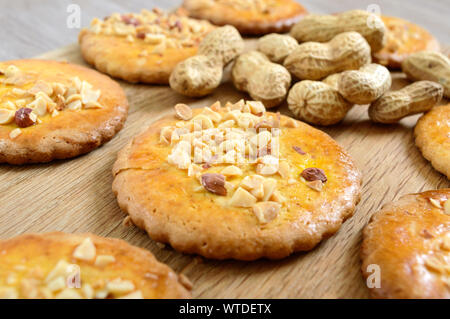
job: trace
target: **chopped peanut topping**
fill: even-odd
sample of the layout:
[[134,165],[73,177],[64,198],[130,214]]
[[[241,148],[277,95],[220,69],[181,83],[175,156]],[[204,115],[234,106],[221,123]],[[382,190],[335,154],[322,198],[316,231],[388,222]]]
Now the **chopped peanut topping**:
[[198,45],[207,33],[213,29],[213,26],[208,22],[204,20],[191,19],[177,12],[169,14],[157,9],[151,11],[143,9],[140,13],[118,14],[117,12],[102,20],[96,18],[91,21],[90,27],[90,31],[96,34],[112,35],[125,38],[129,42],[142,41],[151,45],[156,45],[152,54],[161,54],[167,48],[174,48],[178,49],[186,47],[192,47]]
[[75,248],[73,255],[74,258],[81,260],[87,261],[91,261],[95,258],[96,254],[96,250],[95,246],[92,241],[91,238],[87,237],[80,245]]
[[450,215],[450,199],[447,199],[444,204],[444,213],[448,215]]
[[267,201],[268,202],[262,202],[256,203],[253,207],[253,212],[257,218],[259,222],[263,224],[271,221],[276,218],[278,214],[281,209],[281,204],[279,203]]
[[430,203],[437,208],[441,209],[442,207],[441,203],[439,203],[441,202],[433,198],[429,198]]
[[[57,116],[63,109],[73,110],[102,108],[102,106],[98,101],[101,94],[100,90],[95,90],[91,84],[77,77],[73,78],[70,84],[54,83],[50,83],[43,80],[36,80],[36,75],[32,75],[32,71],[27,73],[12,65],[7,67],[3,78],[0,78],[0,85],[10,86],[11,85],[19,86],[35,82],[33,86],[29,89],[25,89],[14,87],[8,92],[0,97],[0,125],[14,122],[17,126],[22,128],[38,124],[42,122],[40,118],[49,114],[53,117]],[[8,100],[2,103],[3,98],[13,98],[13,100]],[[16,80],[20,77],[21,81]]]

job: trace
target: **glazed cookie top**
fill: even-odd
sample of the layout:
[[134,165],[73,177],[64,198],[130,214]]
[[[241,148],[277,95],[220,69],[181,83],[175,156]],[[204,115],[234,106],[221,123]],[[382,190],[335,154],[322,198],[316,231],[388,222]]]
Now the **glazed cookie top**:
[[168,267],[158,262],[151,253],[142,249],[132,246],[121,240],[101,237],[89,234],[46,233],[48,234],[28,234],[10,239],[0,241],[0,298],[7,298],[80,299],[90,299],[119,298],[138,299],[169,298],[189,298],[190,292],[179,282],[184,282]]
[[197,18],[208,19],[213,23],[219,25],[232,24],[242,33],[247,34],[256,34],[272,32],[285,32],[304,15],[307,13],[306,9],[296,2],[291,0],[184,0],[183,7],[188,10],[190,15]]
[[[192,110],[186,104],[175,105],[176,117],[167,117],[155,123],[120,153],[114,168],[114,174],[119,177],[114,187],[120,198],[122,172],[133,176],[127,183],[135,189],[150,189],[147,197],[141,199],[139,194],[132,195],[138,207],[146,207],[151,215],[151,208],[171,217],[177,224],[196,225],[192,235],[188,230],[182,239],[187,244],[193,236],[218,236],[208,232],[221,233],[219,242],[230,240],[226,252],[214,251],[214,238],[203,252],[201,247],[195,252],[214,258],[254,259],[259,257],[280,258],[300,249],[311,249],[322,237],[324,233],[334,233],[344,219],[351,215],[359,197],[360,175],[349,156],[326,134],[285,116],[266,112],[262,102],[242,100],[234,104],[228,103],[223,107],[217,102],[210,107]],[[166,201],[162,202],[150,193],[157,192],[164,198],[161,192],[167,187],[170,191],[171,205]],[[258,242],[272,242],[270,246],[256,247]],[[180,208],[170,214],[170,206]],[[191,206],[196,207],[194,215],[191,211]],[[160,216],[150,217],[153,222]],[[251,243],[245,249],[247,239]],[[132,218],[134,212],[128,210]],[[176,187],[172,184],[177,179]],[[158,231],[165,231],[162,226]],[[178,245],[172,241],[174,248]]]
[[380,266],[380,287],[371,289],[372,296],[378,298],[450,298],[450,189],[442,189],[404,196],[397,201],[386,205],[378,212],[374,214],[370,222],[364,230],[361,254],[363,276],[368,277],[372,273],[367,271],[369,265],[374,264]]
[[381,16],[382,19],[388,31],[387,34],[387,41],[385,47],[381,50],[373,54],[374,57],[377,63],[396,68],[400,67],[403,60],[412,53],[426,50],[429,51],[439,51],[440,47],[438,41],[426,30],[420,26],[403,19],[395,17]]

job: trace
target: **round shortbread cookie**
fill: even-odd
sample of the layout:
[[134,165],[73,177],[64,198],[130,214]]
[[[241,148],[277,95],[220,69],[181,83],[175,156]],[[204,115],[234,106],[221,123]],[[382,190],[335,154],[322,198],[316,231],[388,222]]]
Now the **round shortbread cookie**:
[[450,179],[450,104],[446,104],[448,105],[436,106],[433,108],[419,119],[414,130],[416,146],[420,149],[424,157],[429,160],[435,169],[445,175]]
[[403,19],[397,17],[381,16],[387,30],[387,41],[385,47],[380,51],[373,53],[374,62],[384,65],[391,68],[400,68],[404,59],[413,53],[426,50],[427,51],[439,51],[440,47],[439,43],[435,37],[422,27]]
[[29,163],[47,162],[52,160],[69,158],[86,153],[98,147],[109,140],[122,128],[127,116],[128,104],[124,91],[117,83],[106,76],[84,67],[63,62],[36,60],[16,60],[0,62],[0,163],[22,164]]
[[138,82],[162,84],[167,84],[170,74],[175,66],[181,61],[196,54],[199,44],[205,35],[214,28],[209,22],[188,18],[181,9],[173,13],[165,13],[157,9],[152,11],[144,10],[140,13],[119,14],[115,13],[103,20],[94,19],[88,29],[83,29],[79,35],[79,42],[84,59],[97,69],[112,76],[131,82]]
[[169,267],[157,261],[151,253],[138,247],[132,246],[121,240],[101,237],[90,234],[70,234],[56,232],[43,234],[26,234],[13,238],[0,241],[0,298],[21,299],[91,299],[118,298],[123,299],[190,298],[190,284],[185,277],[176,275]]
[[242,34],[255,35],[265,34],[274,32],[279,33],[286,32],[307,13],[306,9],[298,3],[292,0],[184,0],[183,7],[188,10],[190,16],[195,18],[206,19],[217,25],[234,25]]
[[312,250],[321,240],[334,234],[345,220],[352,215],[360,196],[361,175],[350,156],[328,135],[304,123],[282,115],[266,112],[261,102],[242,100],[234,104],[227,103],[223,108],[218,101],[209,108],[191,110],[187,105],[176,105],[176,116],[169,115],[156,122],[140,135],[134,138],[119,154],[113,169],[114,178],[113,189],[122,210],[129,214],[134,224],[146,230],[152,239],[169,244],[178,251],[198,254],[208,258],[250,260],[261,258],[279,259],[298,251]]
[[450,298],[450,189],[441,189],[403,196],[397,201],[385,205],[381,210],[374,214],[363,232],[363,241],[361,250],[362,272],[365,279],[370,281],[370,293],[373,298]]

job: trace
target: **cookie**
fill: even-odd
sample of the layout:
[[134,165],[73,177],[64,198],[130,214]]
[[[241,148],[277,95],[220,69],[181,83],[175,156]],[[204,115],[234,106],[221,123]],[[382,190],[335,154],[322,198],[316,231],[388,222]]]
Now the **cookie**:
[[89,152],[111,139],[122,127],[126,119],[128,110],[128,103],[124,92],[120,86],[108,77],[97,72],[81,66],[61,62],[38,60],[15,60],[0,63],[0,163],[20,164],[46,162],[56,159],[65,159]]
[[82,54],[85,60],[97,69],[114,77],[131,82],[139,82],[161,84],[167,84],[170,74],[175,66],[181,61],[196,54],[198,46],[205,35],[214,28],[208,21],[203,21],[187,18],[182,9],[173,13],[166,13],[155,8],[153,11],[143,10],[139,13],[120,14],[116,13],[102,20],[96,18],[91,23],[90,27],[81,31],[79,35],[79,42]]
[[420,26],[400,18],[387,16],[381,16],[382,19],[388,31],[387,34],[387,42],[384,48],[377,52],[373,53],[374,62],[384,65],[391,68],[400,68],[404,59],[413,53],[426,50],[429,51],[440,51],[440,46],[436,38],[432,36],[429,32]]
[[217,25],[233,25],[239,30],[241,34],[254,35],[268,34],[273,32],[278,33],[288,32],[294,24],[298,22],[307,12],[305,8],[293,0],[184,0],[183,6],[188,12],[191,17],[202,19],[206,19]]
[[418,120],[414,131],[415,137],[415,144],[421,151],[424,157],[429,160],[435,169],[445,175],[450,179],[450,104],[446,104],[448,105],[436,106]]
[[178,276],[167,266],[158,262],[150,252],[131,245],[121,240],[101,237],[90,234],[70,234],[56,232],[43,234],[26,234],[13,238],[0,241],[1,262],[0,267],[0,299],[99,299],[109,298],[132,299],[186,298],[190,297],[190,290],[188,282],[183,276]]
[[[450,188],[403,196],[397,201],[385,205],[381,210],[374,214],[363,232],[363,241],[361,250],[362,272],[365,279],[370,281],[370,295],[375,298],[450,298]],[[377,276],[380,281],[373,280]]]
[[113,169],[114,178],[113,189],[122,210],[129,214],[134,224],[146,230],[152,239],[169,244],[178,251],[198,254],[208,258],[223,259],[253,260],[264,257],[271,259],[283,258],[295,252],[311,250],[323,239],[335,233],[344,221],[352,215],[360,195],[361,175],[350,156],[328,135],[304,123],[282,115],[266,112],[262,102],[242,100],[234,104],[228,103],[222,108],[218,101],[210,107],[192,110],[187,105],[181,104],[175,106],[176,115],[169,115],[154,123],[144,132],[133,139],[119,154]]

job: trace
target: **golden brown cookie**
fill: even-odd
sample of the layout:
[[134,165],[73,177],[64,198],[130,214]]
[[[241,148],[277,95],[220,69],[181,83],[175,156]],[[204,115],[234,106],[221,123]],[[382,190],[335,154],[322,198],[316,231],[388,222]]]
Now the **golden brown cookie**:
[[388,31],[387,36],[387,42],[385,47],[381,50],[373,54],[374,62],[384,65],[391,68],[400,68],[404,59],[413,53],[425,50],[430,51],[440,51],[440,46],[436,38],[432,36],[429,32],[420,26],[403,19],[397,17],[381,16],[382,19]]
[[361,176],[350,156],[326,134],[304,123],[282,115],[266,112],[261,102],[242,100],[234,104],[228,103],[223,108],[218,101],[210,107],[192,110],[186,105],[175,105],[176,115],[167,116],[151,125],[146,131],[132,140],[119,154],[113,169],[114,178],[113,190],[123,211],[129,214],[134,224],[146,230],[151,238],[157,241],[168,243],[181,252],[199,254],[208,258],[250,260],[266,257],[272,259],[283,258],[297,251],[305,251],[314,248],[321,240],[334,234],[345,220],[351,216],[359,199]]
[[363,240],[361,252],[362,264],[362,272],[365,279],[375,275],[375,271],[379,271],[379,287],[374,286],[375,282],[371,283],[370,293],[373,298],[450,298],[450,188],[403,196],[397,201],[387,204],[378,212],[374,214],[363,232]]
[[157,9],[150,11],[144,9],[139,13],[120,14],[116,13],[102,20],[94,19],[88,29],[83,29],[79,35],[79,42],[84,59],[97,69],[112,76],[131,82],[139,82],[163,84],[167,84],[169,76],[176,64],[196,54],[198,46],[205,35],[214,28],[208,21],[193,20],[187,17],[182,10],[169,14]]
[[183,6],[188,12],[191,17],[202,19],[206,19],[217,25],[225,25],[229,24],[234,26],[243,34],[255,35],[271,33],[274,32],[279,33],[286,32],[307,13],[305,8],[293,0],[184,0]]
[[86,153],[98,147],[112,138],[122,127],[126,119],[128,110],[128,104],[124,91],[117,83],[106,76],[81,66],[61,62],[38,60],[15,60],[11,61],[0,62],[0,163],[22,164],[27,163],[47,162],[52,160],[69,158]]
[[450,180],[450,104],[446,104],[448,105],[436,106],[433,108],[419,119],[414,130],[416,146],[420,149],[424,157],[431,162],[434,168],[446,176]]
[[158,262],[150,252],[131,245],[121,240],[101,237],[90,234],[70,234],[55,232],[43,234],[27,234],[5,240],[0,240],[0,299],[54,299],[100,299],[109,298],[143,299],[188,298],[190,294],[186,279],[178,276],[167,266]]

